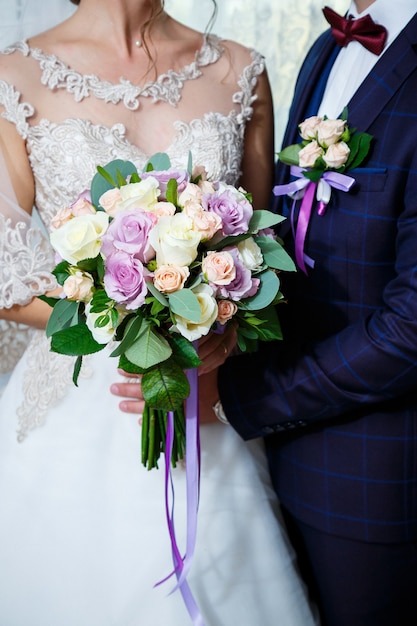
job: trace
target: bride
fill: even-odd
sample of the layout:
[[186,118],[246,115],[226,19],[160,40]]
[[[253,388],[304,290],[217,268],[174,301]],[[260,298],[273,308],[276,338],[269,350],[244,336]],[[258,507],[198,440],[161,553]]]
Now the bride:
[[[255,207],[266,207],[272,183],[273,155],[272,106],[263,57],[237,44],[189,29],[166,14],[160,0],[82,0],[74,14],[63,23],[35,37],[6,48],[0,56],[0,319],[33,327],[32,337],[0,400],[0,622],[6,626],[183,626],[191,621],[178,590],[172,593],[173,581],[154,586],[172,571],[169,537],[165,526],[163,470],[148,472],[140,463],[140,430],[135,419],[122,414],[109,386],[117,379],[116,361],[99,353],[86,360],[77,388],[71,383],[73,360],[50,352],[44,329],[51,309],[35,296],[58,291],[49,271],[55,262],[39,229],[29,219],[34,204],[47,232],[58,209],[70,204],[90,182],[97,166],[116,158],[132,160],[140,170],[150,155],[166,151],[175,167],[185,167],[191,149],[194,163],[205,166],[211,178],[242,185],[252,192]],[[294,554],[288,542],[272,488],[260,442],[243,443],[233,431],[219,423],[201,426],[202,467],[197,546],[188,581],[202,618],[193,622],[210,626],[253,625],[308,626],[317,623],[298,575]],[[176,524],[179,541],[185,544],[185,472],[180,466],[174,473]]]

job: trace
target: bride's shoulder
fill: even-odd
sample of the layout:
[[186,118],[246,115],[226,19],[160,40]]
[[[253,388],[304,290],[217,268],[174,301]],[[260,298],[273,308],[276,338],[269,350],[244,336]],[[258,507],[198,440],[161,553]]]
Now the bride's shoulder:
[[29,62],[29,55],[30,49],[26,41],[21,41],[4,48],[0,52],[0,79],[12,83],[18,82],[19,76],[24,75],[27,70]]

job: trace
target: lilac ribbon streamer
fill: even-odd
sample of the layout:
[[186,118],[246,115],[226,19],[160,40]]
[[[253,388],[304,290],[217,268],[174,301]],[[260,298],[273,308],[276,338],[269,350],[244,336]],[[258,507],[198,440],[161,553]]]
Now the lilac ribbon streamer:
[[[310,180],[303,175],[305,169],[295,166],[291,166],[290,173],[298,179],[284,185],[278,185],[273,188],[273,192],[275,196],[286,195],[294,196],[291,211],[291,224],[295,242],[295,254],[297,263],[301,270],[307,274],[307,270],[306,265],[314,268],[314,260],[305,253],[305,241],[311,217],[312,209],[317,187],[317,183]],[[355,182],[355,179],[341,173],[332,171],[325,171],[321,177],[330,187],[346,192],[349,191]],[[305,190],[299,212],[296,229],[294,225],[294,216],[297,194],[303,190]],[[320,216],[324,215],[327,204],[319,199],[317,212]]]
[[[187,503],[187,533],[185,558],[182,557],[177,543],[174,521],[174,491],[171,467],[171,459],[174,436],[174,416],[172,412],[168,413],[165,452],[165,506],[167,523],[171,542],[174,570],[168,577],[157,584],[161,584],[175,574],[177,578],[177,583],[171,593],[179,589],[189,614],[195,626],[204,626],[204,621],[190,588],[187,580],[195,550],[197,531],[197,516],[199,500],[200,472],[200,448],[198,410],[198,377],[197,368],[187,372],[190,385],[190,394],[186,404],[186,481]],[[170,489],[172,497],[172,507],[170,503]]]

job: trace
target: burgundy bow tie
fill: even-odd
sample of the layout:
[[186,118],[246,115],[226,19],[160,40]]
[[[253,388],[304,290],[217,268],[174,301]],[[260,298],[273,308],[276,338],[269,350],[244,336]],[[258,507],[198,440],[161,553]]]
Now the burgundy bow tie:
[[331,26],[332,32],[337,44],[343,47],[353,40],[357,41],[374,54],[379,55],[383,50],[387,35],[387,30],[381,25],[375,23],[369,14],[361,18],[355,19],[351,17],[347,19],[337,13],[331,8],[326,6],[323,10],[323,14]]

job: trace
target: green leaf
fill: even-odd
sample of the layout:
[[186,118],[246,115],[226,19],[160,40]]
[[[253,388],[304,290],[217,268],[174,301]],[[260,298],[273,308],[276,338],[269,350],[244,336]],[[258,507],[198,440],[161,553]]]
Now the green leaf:
[[371,134],[365,133],[358,133],[353,135],[349,143],[351,151],[349,158],[345,166],[345,169],[353,169],[361,164],[367,155],[370,149],[370,145],[373,138]]
[[55,305],[48,321],[46,328],[46,336],[50,337],[59,331],[69,326],[78,314],[79,306],[80,306],[78,302],[65,299],[60,299]]
[[172,348],[174,360],[183,369],[191,369],[197,367],[201,364],[201,361],[196,350],[190,341],[178,333],[172,333],[169,338],[169,342]]
[[120,356],[122,354],[132,345],[138,336],[142,325],[143,317],[138,315],[130,319],[126,327],[123,338],[120,343],[110,355],[112,357]]
[[181,368],[171,358],[169,360],[159,364],[144,374],[141,382],[143,395],[146,403],[153,408],[161,410],[170,411],[181,406],[185,398],[188,397],[190,389],[187,377]]
[[201,319],[201,308],[198,300],[194,293],[190,289],[184,288],[168,295],[169,304],[173,313],[183,317],[193,323],[198,323]]
[[190,150],[188,153],[188,155],[187,170],[191,178],[191,176],[193,168],[193,164],[192,153]]
[[172,178],[168,181],[166,191],[165,197],[166,196],[166,201],[170,202],[176,206],[178,198],[177,197],[177,192],[178,184],[176,178]]
[[266,210],[255,210],[249,224],[249,229],[251,233],[255,233],[262,229],[268,228],[280,223],[286,219],[284,216],[278,215]]
[[304,171],[303,173],[304,177],[308,179],[313,182],[318,182],[322,176],[325,168],[324,167],[322,168],[312,169]]
[[150,324],[144,319],[138,338],[135,341],[125,352],[127,359],[136,365],[144,369],[147,369],[169,358],[172,354],[172,350],[169,344],[165,338],[155,332]]
[[49,305],[52,308],[56,306],[57,303],[61,301],[61,298],[57,298],[44,295],[41,295],[37,296],[37,298],[42,301]]
[[261,281],[259,289],[255,296],[242,300],[243,309],[252,310],[260,310],[265,308],[273,302],[279,290],[280,282],[274,271],[266,270],[257,276]]
[[77,357],[74,367],[72,379],[75,386],[78,386],[78,378],[81,370],[82,364],[82,357],[81,355]]
[[138,172],[133,162],[117,159],[110,162],[105,167],[97,167],[97,172],[93,178],[91,185],[91,197],[93,205],[100,208],[99,201],[100,196],[111,188],[119,187],[118,181],[119,181],[121,175],[125,181],[130,175]]
[[[257,312],[256,319],[256,330],[259,340],[264,341],[282,340],[283,336],[276,307],[271,305],[261,311]],[[246,322],[253,321],[247,319]]]
[[148,291],[152,294],[153,297],[165,307],[169,308],[169,302],[167,298],[155,287],[152,281],[148,281],[147,284]]
[[289,165],[294,165],[299,166],[299,154],[300,150],[305,146],[302,142],[297,144],[293,144],[288,146],[278,153],[277,158],[282,162]]
[[162,171],[167,170],[171,168],[171,162],[168,155],[165,153],[156,153],[148,159],[146,166],[151,163],[153,170]]
[[61,261],[63,262],[58,263],[52,271],[52,273],[56,278],[59,285],[63,285],[65,281],[68,277],[70,274],[69,267],[70,269],[70,263],[66,261]]
[[95,341],[88,327],[84,324],[80,324],[58,331],[52,336],[51,345],[51,351],[71,356],[80,356],[97,352],[102,350],[105,346],[105,344],[100,344]]
[[263,255],[265,263],[272,268],[284,271],[296,271],[296,267],[294,262],[290,256],[279,242],[272,239],[272,238],[265,236],[258,236],[253,238],[259,246]]

